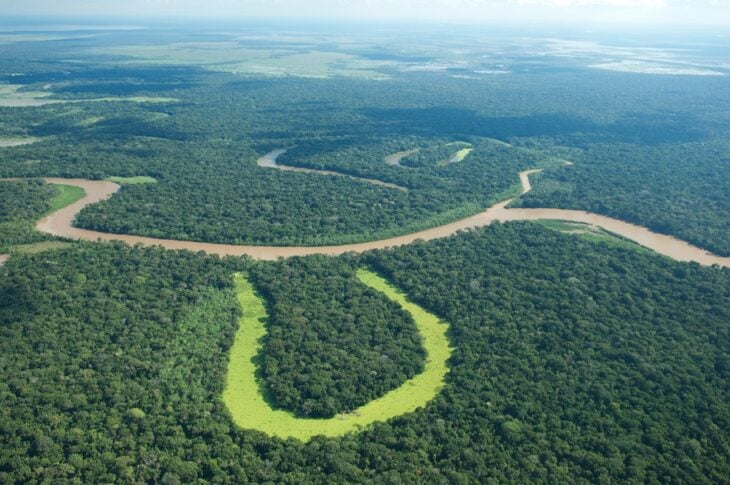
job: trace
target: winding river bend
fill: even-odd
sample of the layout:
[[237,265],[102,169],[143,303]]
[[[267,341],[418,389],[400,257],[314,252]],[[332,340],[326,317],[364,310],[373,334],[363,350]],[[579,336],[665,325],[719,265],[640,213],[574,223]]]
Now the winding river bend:
[[[45,178],[48,183],[72,185],[83,188],[87,194],[82,199],[45,217],[35,226],[39,231],[62,237],[92,241],[104,241],[119,240],[130,244],[157,245],[170,249],[184,249],[220,255],[247,255],[256,259],[273,260],[282,257],[302,256],[315,254],[338,255],[349,252],[360,252],[404,245],[420,240],[429,240],[451,236],[461,230],[486,226],[496,221],[555,219],[592,224],[629,239],[656,252],[679,261],[692,261],[705,265],[718,265],[730,268],[730,257],[721,257],[673,237],[656,233],[642,227],[605,216],[577,210],[506,208],[513,199],[500,202],[480,213],[451,223],[401,236],[376,241],[332,246],[303,246],[287,247],[219,244],[106,233],[73,227],[73,222],[77,214],[85,207],[111,197],[119,188],[117,184],[107,181],[95,181],[79,179]],[[529,170],[519,173],[523,194],[531,190],[529,175],[540,170]]]
[[[397,152],[387,156],[384,160],[387,165],[403,167],[400,165],[400,161],[404,158],[410,155],[417,153],[420,149],[416,148],[417,149],[412,149],[404,151]],[[408,168],[407,166],[403,168]]]
[[391,183],[379,180],[354,176],[334,171],[314,169],[284,165],[278,163],[277,158],[288,150],[285,149],[276,149],[264,155],[257,160],[257,164],[259,167],[280,169],[278,170],[303,173],[324,175],[345,177],[354,180],[370,184],[403,191],[407,192],[408,188]]
[[317,435],[332,436],[341,436],[349,432],[357,432],[375,421],[384,421],[413,411],[424,406],[436,396],[445,384],[445,378],[449,370],[447,363],[452,351],[447,334],[449,324],[408,299],[406,295],[375,273],[360,269],[356,275],[361,283],[379,292],[411,315],[423,341],[423,347],[427,355],[423,371],[404,382],[398,387],[346,414],[340,414],[330,419],[298,417],[286,410],[273,409],[262,393],[256,374],[256,358],[262,347],[261,339],[266,335],[267,308],[243,274],[234,275],[237,299],[242,311],[237,332],[231,349],[226,379],[226,385],[222,397],[235,423],[242,428],[255,429],[280,438],[295,438],[306,441]]

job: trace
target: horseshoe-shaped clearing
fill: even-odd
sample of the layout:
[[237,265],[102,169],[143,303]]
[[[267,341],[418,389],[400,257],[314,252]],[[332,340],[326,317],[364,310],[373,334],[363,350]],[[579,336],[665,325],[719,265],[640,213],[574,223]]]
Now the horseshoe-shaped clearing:
[[279,438],[295,438],[306,441],[317,435],[333,437],[359,431],[371,423],[390,419],[413,411],[425,405],[435,397],[443,386],[448,369],[446,363],[452,352],[446,333],[449,326],[431,313],[409,301],[405,295],[375,273],[360,269],[356,275],[363,284],[383,293],[390,299],[396,302],[412,316],[421,335],[427,355],[423,372],[406,381],[399,387],[347,414],[328,419],[300,418],[287,411],[274,409],[265,401],[256,378],[256,367],[254,360],[261,347],[260,339],[267,333],[263,322],[267,315],[266,308],[248,280],[242,274],[236,274],[234,278],[237,297],[243,312],[230,354],[225,387],[222,397],[236,425],[246,429],[254,429]]

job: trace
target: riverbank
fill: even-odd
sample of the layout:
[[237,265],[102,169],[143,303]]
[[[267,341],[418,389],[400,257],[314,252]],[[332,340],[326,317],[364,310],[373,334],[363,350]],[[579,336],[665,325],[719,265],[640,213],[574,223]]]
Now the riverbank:
[[[84,189],[87,194],[84,198],[45,217],[35,226],[39,231],[66,238],[93,241],[123,241],[129,244],[155,245],[174,250],[186,249],[224,256],[239,256],[246,255],[256,259],[273,260],[283,257],[302,256],[318,254],[335,256],[350,252],[361,252],[410,244],[418,240],[426,241],[450,236],[462,230],[483,227],[497,221],[533,220],[552,219],[586,223],[598,226],[631,240],[658,253],[679,261],[692,261],[705,265],[718,265],[730,268],[730,257],[721,257],[668,235],[659,234],[642,227],[605,216],[578,210],[506,208],[514,199],[502,201],[475,215],[446,224],[400,236],[374,241],[333,246],[296,246],[288,247],[220,244],[106,233],[73,227],[73,222],[77,214],[86,206],[109,198],[119,189],[120,185],[107,181],[96,181],[77,179],[45,178],[48,183],[75,185]],[[531,190],[529,175],[540,170],[527,170],[519,174],[523,194]]]

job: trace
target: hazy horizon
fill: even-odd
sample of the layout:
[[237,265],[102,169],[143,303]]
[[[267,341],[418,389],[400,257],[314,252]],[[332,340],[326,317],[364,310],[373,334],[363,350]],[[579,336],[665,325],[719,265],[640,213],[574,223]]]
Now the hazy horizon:
[[658,27],[681,26],[730,26],[730,7],[717,0],[456,0],[429,2],[418,0],[318,0],[310,2],[300,2],[292,0],[245,0],[213,0],[206,2],[191,0],[131,0],[123,4],[106,1],[70,1],[28,0],[22,3],[0,0],[0,4],[6,21],[12,21],[13,17],[45,20],[52,18],[64,21],[94,17],[130,20],[183,20],[187,19],[239,21],[246,20],[373,21],[410,22],[414,23],[431,22],[478,24],[508,23],[512,24],[577,25],[588,27],[605,25],[614,26],[650,25]]

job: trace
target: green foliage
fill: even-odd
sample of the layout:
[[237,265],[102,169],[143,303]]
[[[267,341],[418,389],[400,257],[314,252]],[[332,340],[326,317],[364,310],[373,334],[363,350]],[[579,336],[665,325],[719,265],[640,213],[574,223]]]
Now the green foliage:
[[[275,267],[283,281],[291,272],[314,300],[301,299],[302,313],[319,313],[326,286],[301,274],[305,268],[344,290],[330,300],[346,302],[357,285],[345,285],[340,259],[322,258],[251,264],[237,259],[219,260],[194,254],[90,243],[51,253],[15,256],[0,269],[0,340],[2,348],[0,395],[0,481],[81,481],[85,482],[195,480],[230,482],[400,482],[419,476],[430,482],[548,481],[563,482],[723,482],[727,476],[729,379],[727,324],[730,319],[730,272],[591,243],[528,223],[510,223],[435,241],[370,254],[351,260],[352,267],[370,262],[423,307],[449,321],[453,351],[444,389],[422,409],[342,438],[315,438],[307,443],[270,438],[257,431],[237,429],[220,399],[239,312],[231,285],[232,271],[258,272],[264,285]],[[143,420],[131,416],[133,407],[145,413]],[[316,359],[327,363],[330,354]]]
[[71,204],[79,200],[85,196],[85,192],[82,188],[75,186],[60,184],[52,184],[54,193],[49,202],[49,207],[45,214],[54,212]]
[[651,250],[639,245],[632,241],[593,225],[559,220],[551,220],[534,220],[533,222],[547,228],[567,234],[573,234],[585,240],[605,244],[621,247],[633,250],[650,252]]
[[[73,103],[0,111],[0,135],[47,137],[35,144],[4,149],[0,176],[67,176],[93,178],[147,176],[161,181],[153,186],[130,186],[110,200],[85,210],[77,221],[82,227],[180,239],[259,244],[326,244],[370,240],[416,230],[481,210],[517,183],[518,170],[555,164],[558,157],[574,160],[576,166],[535,177],[535,190],[524,204],[581,208],[629,220],[726,254],[728,204],[723,153],[727,153],[727,86],[721,79],[668,76],[625,75],[582,69],[563,59],[544,60],[553,67],[537,69],[519,56],[504,62],[516,66],[512,74],[469,81],[443,73],[386,71],[387,83],[345,78],[320,79],[256,77],[207,72],[193,66],[114,66],[114,60],[95,58],[57,70],[57,64],[28,62],[27,58],[79,59],[78,45],[15,43],[0,60],[6,72],[23,71],[24,75],[3,78],[26,92],[40,92],[47,81],[60,96],[77,101],[86,98],[156,97],[180,99],[173,103]],[[399,150],[442,147],[454,139],[470,143],[476,148],[461,163],[410,169],[385,165],[384,156]],[[268,171],[255,167],[256,157],[273,148],[291,148],[281,161],[289,165],[332,170],[409,187],[408,194],[339,178]],[[152,34],[143,41],[143,49],[179,49]],[[392,51],[407,47],[396,45],[378,51],[402,67],[402,55]],[[231,47],[211,45],[209,54],[214,57]],[[461,38],[465,52],[474,52],[474,44]],[[335,43],[332,48],[340,55],[348,48]]]
[[[424,483],[726,483],[729,472],[730,271],[668,261],[645,252],[587,240],[525,223],[493,226],[452,238],[341,260],[319,258],[262,264],[115,245],[77,245],[53,252],[14,255],[0,270],[0,482]],[[524,205],[575,207],[630,220],[728,255],[727,144],[730,95],[725,77],[651,76],[584,69],[583,56],[501,55],[511,74],[479,77],[473,56],[484,59],[483,43],[471,36],[461,39],[469,79],[452,77],[453,68],[440,73],[384,67],[389,81],[250,77],[205,72],[188,66],[132,66],[88,51],[94,40],[16,42],[0,47],[1,95],[41,102],[46,82],[66,103],[0,110],[0,135],[44,138],[35,144],[2,149],[0,177],[154,177],[160,183],[127,186],[110,200],[87,209],[78,220],[84,227],[185,239],[282,244],[318,244],[369,239],[473,213],[516,187],[518,171],[571,159],[576,165],[538,174]],[[320,368],[307,376],[325,382],[321,409],[346,409],[403,382],[404,367],[387,367],[388,385],[368,381],[356,362],[293,325],[297,316],[326,315],[318,325],[324,337],[336,336],[349,352],[362,351],[364,370],[374,365],[357,329],[336,314],[350,304],[371,318],[370,308],[354,301],[369,294],[343,273],[370,263],[422,307],[450,322],[453,352],[444,389],[422,409],[338,438],[314,438],[306,444],[237,428],[222,401],[228,357],[240,316],[231,282],[234,271],[247,271],[277,307],[270,308],[273,327],[304,340],[291,354],[271,344],[297,345],[282,339],[265,343],[263,358],[288,363],[284,372],[269,367],[263,385],[278,392],[296,410],[303,407],[307,387],[296,382],[296,373],[306,372],[292,354]],[[46,240],[32,230],[32,222],[49,209],[52,192],[40,182],[1,182],[0,191],[0,247]],[[389,166],[382,160],[391,152],[442,145],[451,140],[467,140],[475,149],[462,163],[413,169]],[[255,158],[279,146],[290,148],[282,163],[331,170],[408,186],[408,194],[338,178],[257,169]],[[354,51],[414,67],[454,64],[426,43],[408,60],[409,40],[382,48],[333,43],[333,51]],[[405,332],[413,325],[381,297],[366,301],[383,313],[362,331],[390,350],[412,349],[413,339],[395,340],[387,320]],[[156,49],[165,41],[184,46],[191,33],[139,31],[123,40]],[[307,60],[306,47],[282,40],[257,39],[235,45],[287,51],[285,57]],[[157,104],[81,100],[123,98],[180,100]],[[120,42],[112,34],[103,41],[112,47]],[[301,288],[283,281],[290,273]]]
[[73,186],[55,184],[51,185],[41,180],[20,180],[18,181],[0,181],[0,253],[8,251],[16,246],[29,245],[20,248],[21,251],[25,249],[32,251],[43,249],[53,248],[53,246],[34,245],[46,241],[52,241],[57,238],[35,231],[34,224],[45,215],[64,207],[82,198],[85,194],[83,189]]
[[[255,293],[250,283],[240,274],[234,275],[237,297],[243,312],[232,348],[223,399],[235,423],[244,429],[261,431],[270,436],[308,441],[317,436],[332,437],[361,432],[374,423],[388,420],[415,411],[425,405],[435,397],[444,385],[444,378],[448,371],[446,364],[451,352],[446,334],[447,326],[434,315],[409,301],[406,296],[391,286],[379,276],[369,271],[361,269],[356,274],[360,283],[384,295],[412,316],[423,340],[423,346],[429,358],[422,372],[404,382],[397,388],[347,413],[324,419],[298,417],[287,411],[274,409],[271,402],[267,402],[262,391],[263,383],[258,383],[256,377],[256,365],[259,361],[260,341],[267,333],[263,323],[267,313],[262,302]],[[330,369],[323,366],[308,374],[307,390],[317,390],[320,381],[329,379]],[[331,396],[317,395],[327,402]],[[337,397],[338,392],[329,389],[330,393]],[[325,353],[321,349],[317,349],[321,356]],[[386,330],[387,326],[381,324],[381,329]]]
[[461,161],[464,157],[458,157],[459,152],[464,149],[470,147],[470,144],[461,142],[455,142],[442,145],[439,145],[421,149],[414,153],[403,158],[400,163],[402,166],[416,168],[438,165],[445,165],[453,161]]
[[35,221],[40,218],[51,209],[51,201],[56,199],[57,193],[53,186],[46,184],[40,180],[25,180],[21,181],[0,181],[0,253],[8,251],[11,246],[28,243],[33,243],[53,239],[49,236],[36,232],[34,228]]
[[0,181],[0,222],[4,223],[12,221],[25,220],[31,220],[41,215],[49,209],[49,202],[56,192],[53,187],[40,180],[20,180],[18,181]]
[[[184,482],[193,479],[209,467],[203,430],[227,429],[227,416],[218,402],[225,371],[225,352],[235,329],[236,308],[225,289],[230,286],[230,277],[222,272],[220,262],[188,253],[175,253],[154,249],[132,249],[117,245],[81,245],[75,249],[28,255],[15,255],[0,271],[0,326],[2,333],[0,407],[4,410],[0,430],[0,481],[11,482],[79,480],[85,482],[125,480],[158,480],[166,473],[177,473]],[[235,447],[228,436],[218,445]],[[223,290],[224,301],[210,296],[213,289],[217,295]],[[182,425],[186,422],[194,427],[184,433]],[[197,436],[191,443],[186,434]],[[214,410],[215,418],[204,417]],[[197,307],[206,314],[194,313]]]
[[730,173],[727,169],[727,151],[730,147],[726,142],[704,142],[681,145],[644,146],[638,145],[594,145],[577,155],[573,166],[550,170],[534,176],[533,190],[517,203],[524,207],[553,207],[582,209],[633,222],[659,232],[673,235],[724,256],[730,256],[730,238],[723,236],[730,233],[730,219],[726,216],[730,211]]
[[507,442],[514,443],[519,442],[522,438],[524,434],[524,429],[522,424],[517,420],[507,420],[502,422],[499,428],[499,433]]
[[54,240],[24,244],[14,245],[10,248],[12,252],[32,253],[44,252],[44,251],[60,249],[71,247],[74,243]]
[[300,416],[329,418],[337,414],[351,411],[397,387],[424,369],[424,352],[419,334],[411,317],[394,302],[386,299],[357,280],[352,263],[346,260],[332,261],[325,257],[315,257],[272,264],[257,265],[251,273],[253,280],[267,303],[269,317],[267,322],[260,368],[261,375],[273,404],[293,411]]
[[[726,322],[730,320],[730,271],[676,263],[646,253],[594,244],[525,222],[493,226],[456,237],[372,254],[368,259],[417,301],[453,322],[454,364],[442,400],[451,404],[448,413],[437,397],[438,415],[448,422],[465,419],[465,429],[481,431],[466,438],[469,443],[500,442],[506,451],[493,453],[498,443],[470,457],[469,470],[482,470],[496,459],[506,474],[484,472],[502,482],[508,476],[518,481],[599,481],[607,478],[617,481],[723,481],[728,472],[725,460],[730,444],[721,430],[727,425],[730,397],[723,357],[730,351]],[[687,438],[711,445],[698,454]],[[423,447],[433,451],[435,433],[429,431]],[[447,441],[454,442],[467,432],[453,428]],[[408,423],[435,429],[419,415]]]
[[139,420],[143,419],[146,417],[146,413],[142,410],[138,408],[135,407],[130,409],[128,414],[132,419]]

